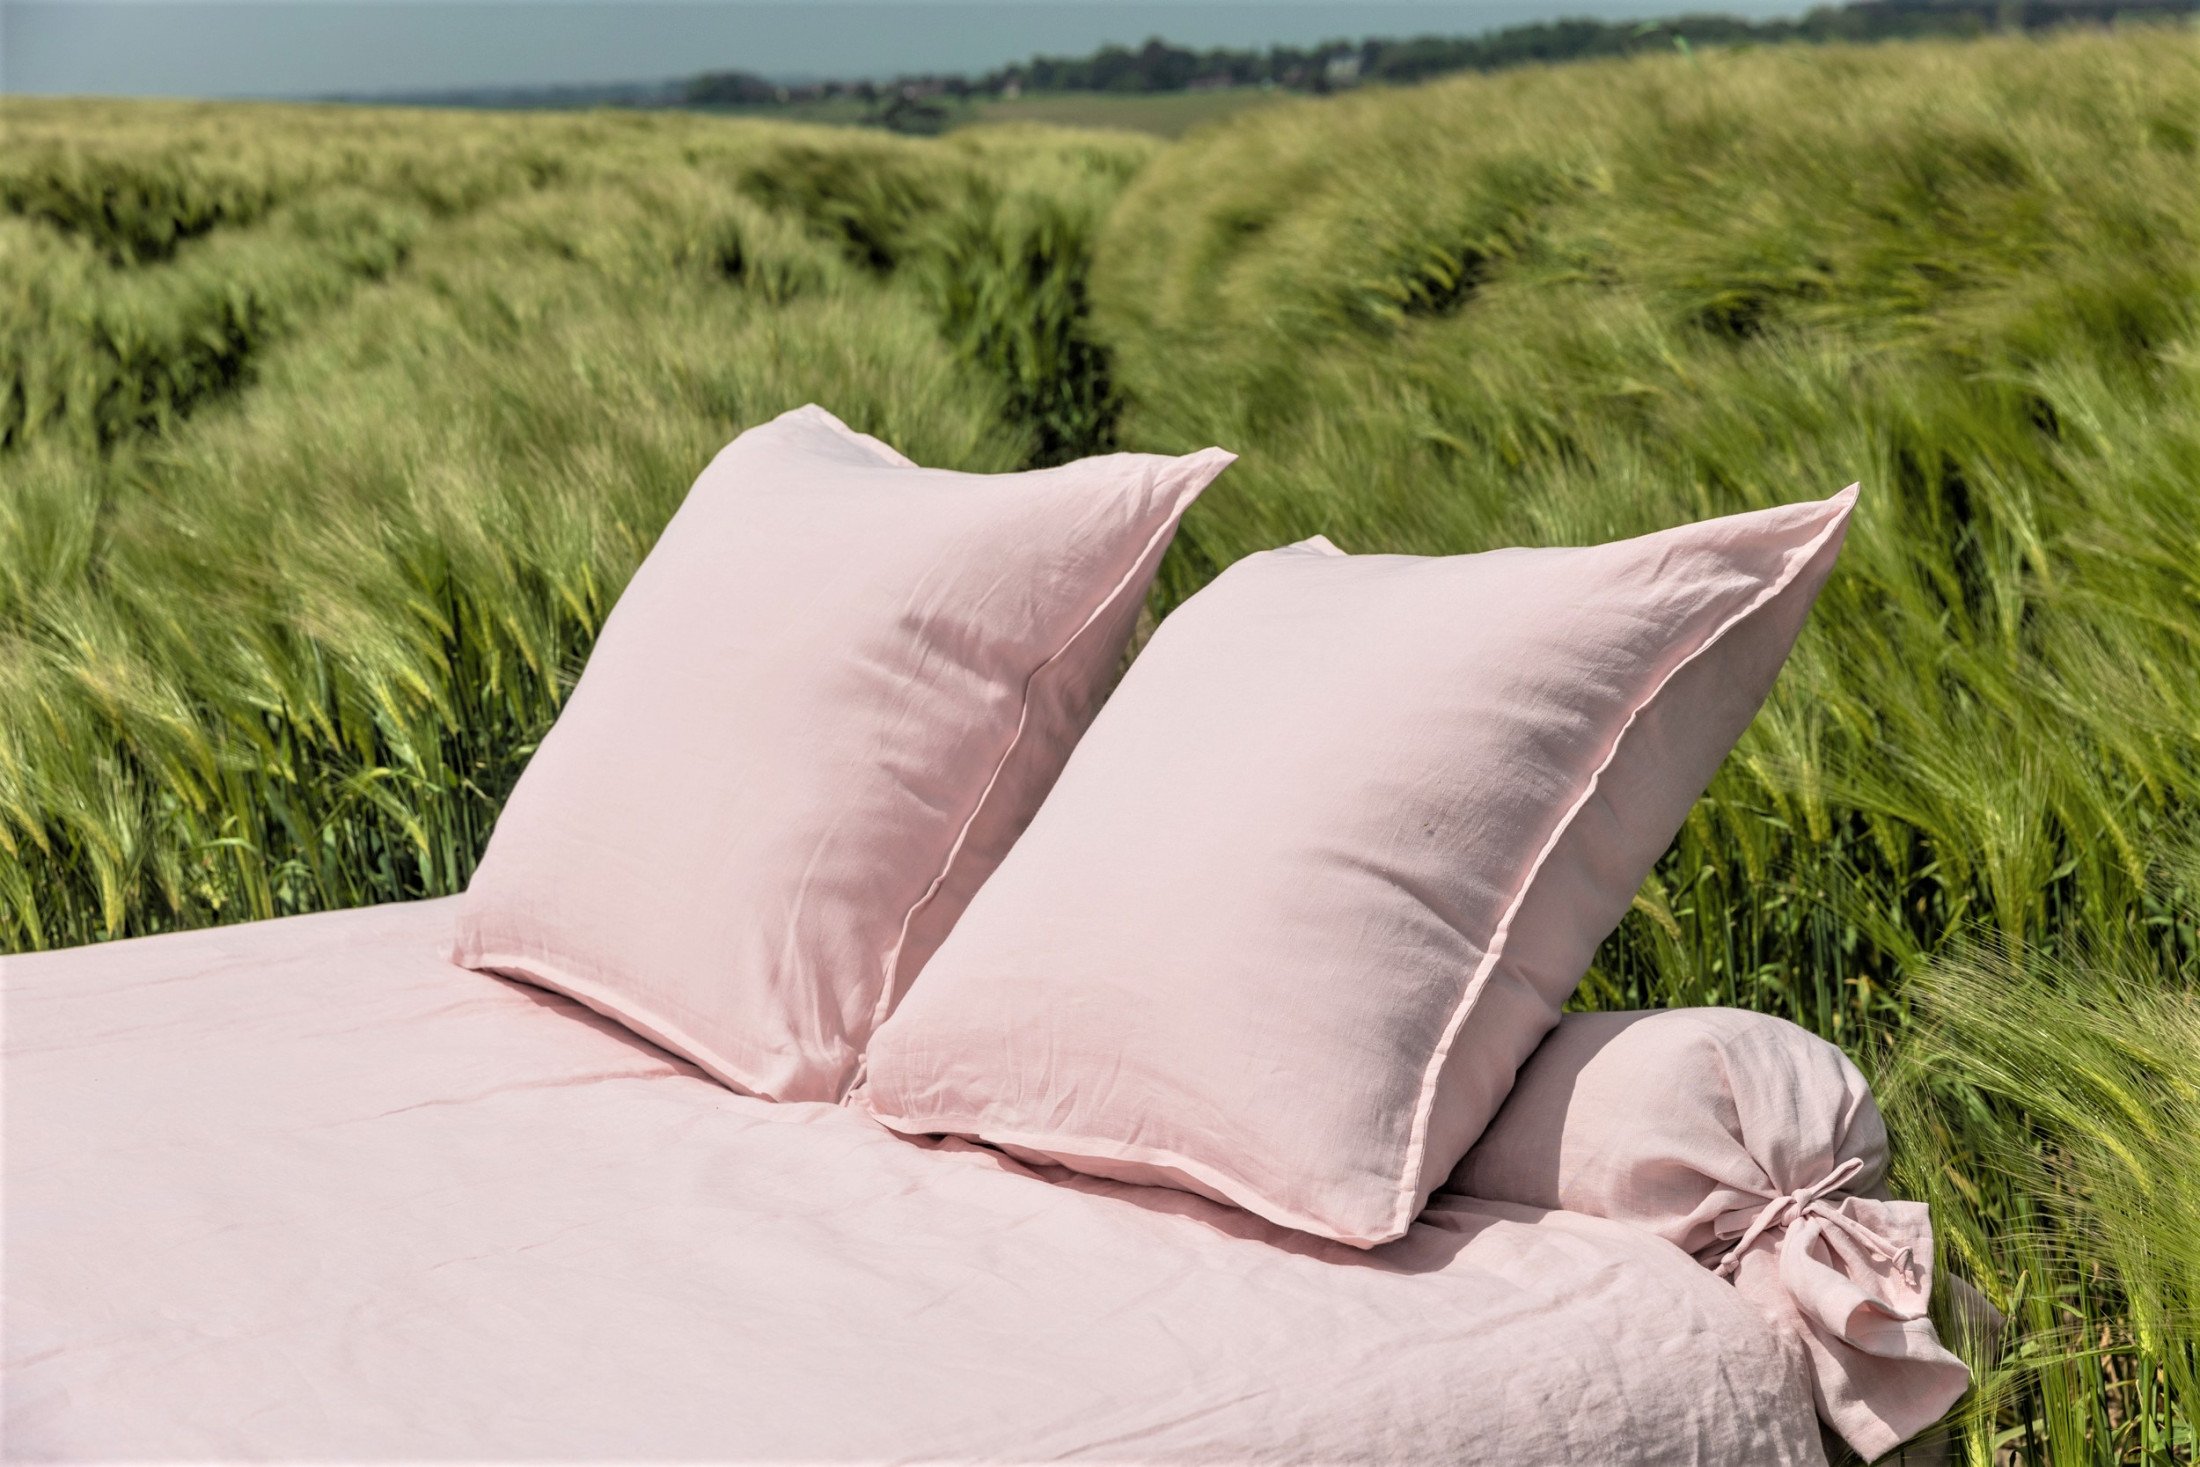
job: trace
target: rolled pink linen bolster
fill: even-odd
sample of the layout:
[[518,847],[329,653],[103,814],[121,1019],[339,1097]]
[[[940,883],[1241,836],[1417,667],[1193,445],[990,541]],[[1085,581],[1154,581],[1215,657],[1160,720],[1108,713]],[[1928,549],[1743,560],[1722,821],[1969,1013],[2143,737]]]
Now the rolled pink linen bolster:
[[1568,1015],[1529,1060],[1502,1110],[1452,1175],[1449,1187],[1475,1197],[1588,1213],[1644,1227],[1711,1266],[1795,1338],[1807,1359],[1820,1417],[1867,1460],[1884,1454],[1943,1416],[1969,1384],[1969,1370],[1942,1344],[1929,1317],[1934,1237],[1925,1205],[1884,1199],[1887,1132],[1867,1085],[1840,1049],[1783,1020],[1726,1008]]

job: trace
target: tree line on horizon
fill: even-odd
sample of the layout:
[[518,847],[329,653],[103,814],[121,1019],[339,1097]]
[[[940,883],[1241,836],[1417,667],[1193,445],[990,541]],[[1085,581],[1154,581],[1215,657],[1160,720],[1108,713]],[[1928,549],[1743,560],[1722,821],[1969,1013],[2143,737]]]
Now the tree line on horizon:
[[1370,83],[1404,85],[1450,74],[1707,45],[1850,42],[1967,36],[2180,17],[2200,11],[2200,0],[1855,0],[1790,17],[1753,20],[1723,13],[1690,13],[1653,21],[1612,21],[1575,17],[1517,25],[1473,35],[1336,40],[1309,47],[1191,49],[1155,37],[1135,48],[1111,44],[1082,57],[1039,56],[974,76],[959,73],[906,75],[889,82],[828,80],[790,85],[738,70],[699,74],[679,88],[679,104],[695,107],[757,107],[845,98],[871,104],[887,124],[928,110],[908,105],[939,99],[960,101],[1041,93],[1085,92],[1138,95],[1239,87],[1265,87],[1319,93]]

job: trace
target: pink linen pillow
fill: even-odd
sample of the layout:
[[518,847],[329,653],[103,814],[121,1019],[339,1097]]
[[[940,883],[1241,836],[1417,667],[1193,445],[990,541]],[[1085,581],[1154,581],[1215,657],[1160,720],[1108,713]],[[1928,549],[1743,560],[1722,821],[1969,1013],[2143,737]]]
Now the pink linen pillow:
[[708,465],[607,619],[579,684],[505,805],[461,911],[454,960],[560,991],[625,1024],[739,1089],[777,1100],[835,1100],[846,1092],[868,1037],[1029,819],[1112,680],[1150,580],[1184,510],[1233,456],[1215,448],[1180,459],[1122,453],[1028,473],[989,476],[924,469],[812,405],[741,434]]
[[1934,1238],[1924,1204],[1886,1200],[1887,1134],[1867,1084],[1841,1050],[1785,1020],[1731,1009],[1566,1015],[1524,1066],[1506,1103],[1452,1175],[1448,1189],[1478,1198],[1586,1213],[1643,1227],[1715,1268],[1803,1346],[1820,1416],[1866,1459],[1877,1458],[1938,1420],[1967,1388],[1970,1372],[1942,1343],[1930,1318]]
[[1478,1133],[1769,688],[1839,550],[1854,488],[1831,499],[1739,515],[1594,548],[1509,550],[1453,557],[1347,556],[1314,542],[1243,559],[1166,620],[1073,756],[1053,794],[871,1047],[860,1103],[896,1131],[963,1135],[1100,1176],[1185,1187],[1308,1232],[1367,1247],[1400,1236]]

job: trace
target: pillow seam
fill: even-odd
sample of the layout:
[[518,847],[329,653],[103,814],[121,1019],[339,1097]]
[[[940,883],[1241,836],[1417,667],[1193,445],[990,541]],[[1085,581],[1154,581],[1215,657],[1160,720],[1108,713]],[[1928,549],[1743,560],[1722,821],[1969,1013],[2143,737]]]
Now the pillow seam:
[[1468,984],[1426,1066],[1416,1098],[1413,1125],[1400,1174],[1389,1237],[1402,1236],[1410,1227],[1414,1216],[1439,1077],[1465,1025],[1486,990],[1490,976],[1503,958],[1512,924],[1550,858],[1596,790],[1643,713],[1684,669],[1713,649],[1735,627],[1755,616],[1787,589],[1817,560],[1829,541],[1846,526],[1854,505],[1853,496],[1801,547],[1775,579],[1707,635],[1692,651],[1661,676],[1629,710],[1608,748],[1550,834],[1502,912],[1489,947]]
[[[1222,1195],[1205,1199],[1230,1206],[1274,1224],[1363,1250],[1385,1240],[1341,1236],[1345,1230],[1313,1214],[1276,1203],[1268,1190],[1224,1169],[1172,1150],[1116,1141],[1106,1137],[998,1129],[976,1118],[931,1115],[919,1120],[897,1112],[887,1113],[865,1103],[864,1112],[887,1129],[906,1135],[950,1135],[972,1138],[987,1145],[1017,1147],[1047,1159],[1049,1163],[1075,1172],[1080,1169],[1049,1154],[1058,1150],[1085,1157],[1163,1165],[1177,1169]],[[1085,1173],[1080,1174],[1128,1186],[1149,1185]]]
[[781,1103],[780,1098],[711,1047],[695,1041],[684,1026],[664,1021],[650,1005],[635,1003],[599,980],[576,977],[563,965],[521,955],[491,951],[467,952],[461,966],[561,995],[622,1026],[682,1062],[690,1064],[740,1094],[768,1102]]
[[784,419],[803,418],[821,424],[848,442],[878,456],[886,468],[917,469],[923,467],[879,438],[856,430],[821,405],[813,402],[786,412],[760,426],[768,427]]

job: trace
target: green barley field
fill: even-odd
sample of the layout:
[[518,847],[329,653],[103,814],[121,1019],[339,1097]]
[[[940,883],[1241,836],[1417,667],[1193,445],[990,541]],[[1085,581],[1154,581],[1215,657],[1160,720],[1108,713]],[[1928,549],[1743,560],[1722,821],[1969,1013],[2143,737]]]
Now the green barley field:
[[2200,1403],[2200,34],[2187,27],[1958,44],[1714,52],[1555,68],[1263,106],[1165,141],[1128,134],[987,125],[931,140],[672,114],[463,114],[262,106],[0,100],[0,952],[455,891],[625,580],[709,453],[742,427],[812,399],[929,463],[998,471],[1118,446],[1173,451],[1221,442],[1244,456],[1189,517],[1155,595],[1158,616],[1243,553],[1320,531],[1348,549],[1435,552],[1599,539],[1865,484],[1849,548],[1773,698],[1595,964],[1583,1005],[1737,1004],[1785,1015],[1845,1045],[1872,1074],[1895,1124],[1902,1188],[1935,1204],[1942,1258],[2009,1317],[2003,1334],[1964,1333],[1981,1385],[1951,1421],[1959,1459],[1976,1464],[2192,1464]]

